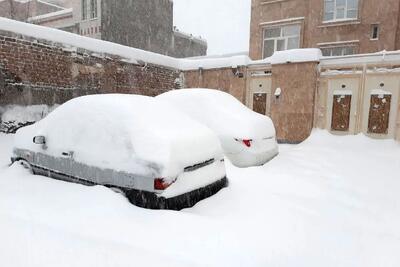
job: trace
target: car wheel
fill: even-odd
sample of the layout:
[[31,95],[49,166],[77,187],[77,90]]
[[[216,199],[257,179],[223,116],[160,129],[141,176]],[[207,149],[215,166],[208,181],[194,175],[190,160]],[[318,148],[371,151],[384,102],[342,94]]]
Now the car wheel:
[[32,174],[34,173],[31,165],[29,162],[23,159],[19,159],[21,160],[16,161],[16,163],[22,166],[26,169]]

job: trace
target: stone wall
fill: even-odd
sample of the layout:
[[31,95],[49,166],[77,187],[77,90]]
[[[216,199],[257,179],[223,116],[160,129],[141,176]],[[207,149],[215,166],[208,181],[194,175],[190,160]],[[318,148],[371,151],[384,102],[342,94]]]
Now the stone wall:
[[143,66],[123,62],[121,59],[110,56],[91,55],[89,51],[69,51],[55,44],[15,38],[5,34],[0,34],[0,105],[16,104],[23,105],[45,104],[49,105],[60,104],[74,97],[82,95],[102,93],[130,93],[154,96],[175,87],[177,78],[179,78],[180,71],[155,65],[147,64]]

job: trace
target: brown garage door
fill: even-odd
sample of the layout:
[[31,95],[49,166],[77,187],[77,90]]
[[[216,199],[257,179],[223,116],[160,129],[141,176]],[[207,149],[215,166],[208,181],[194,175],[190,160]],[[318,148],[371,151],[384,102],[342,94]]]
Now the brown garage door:
[[351,102],[352,96],[350,95],[334,95],[333,98],[332,120],[331,125],[331,129],[337,131],[349,131],[350,121]]
[[391,103],[391,95],[371,95],[368,126],[368,132],[378,134],[387,134],[389,125],[389,119]]
[[267,95],[266,93],[255,93],[253,96],[253,111],[254,111],[263,115],[266,115],[266,111]]

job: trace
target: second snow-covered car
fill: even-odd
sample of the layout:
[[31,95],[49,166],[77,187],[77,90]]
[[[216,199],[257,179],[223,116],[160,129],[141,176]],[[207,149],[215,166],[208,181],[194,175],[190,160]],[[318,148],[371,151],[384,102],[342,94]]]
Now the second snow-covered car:
[[270,118],[252,111],[230,94],[216,90],[199,88],[197,89],[185,89],[170,91],[160,95],[157,98],[172,105],[199,122],[203,123],[211,129],[218,135],[225,154],[235,166],[242,167],[247,167],[261,165],[267,162],[278,154],[278,146],[275,135],[275,128]]
[[42,120],[32,125],[19,129],[16,134],[12,162],[18,161],[31,169],[34,173],[58,179],[90,185],[103,185],[123,192],[132,203],[142,207],[158,209],[180,209],[193,206],[197,202],[216,193],[227,184],[223,155],[217,136],[209,129],[191,119],[167,104],[158,103],[154,98],[134,95],[95,95],[76,98],[67,102],[59,107]]

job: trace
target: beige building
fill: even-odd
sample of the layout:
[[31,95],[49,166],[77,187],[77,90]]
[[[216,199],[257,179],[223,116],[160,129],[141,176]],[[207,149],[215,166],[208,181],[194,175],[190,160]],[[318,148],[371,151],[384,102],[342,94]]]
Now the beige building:
[[400,0],[252,0],[250,50],[250,58],[255,59],[262,59],[270,56],[276,51],[297,48],[320,48],[325,56],[339,56],[344,55],[370,53],[384,50],[391,51],[400,49]]

